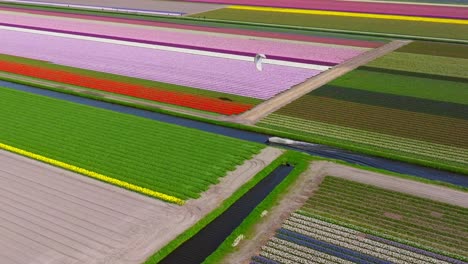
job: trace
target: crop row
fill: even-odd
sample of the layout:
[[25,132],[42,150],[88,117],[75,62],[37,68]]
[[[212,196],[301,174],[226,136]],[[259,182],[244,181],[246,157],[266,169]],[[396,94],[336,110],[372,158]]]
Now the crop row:
[[344,47],[333,47],[320,45],[302,44],[287,42],[281,42],[264,39],[254,39],[226,37],[203,34],[196,34],[192,32],[187,32],[162,30],[155,27],[151,28],[131,28],[115,24],[94,23],[90,21],[85,21],[73,20],[75,21],[61,20],[59,24],[56,18],[52,17],[38,17],[28,16],[18,13],[13,14],[0,14],[0,21],[14,21],[15,25],[42,27],[48,29],[72,31],[82,33],[101,34],[107,36],[116,36],[126,38],[163,43],[184,45],[188,44],[196,49],[197,47],[206,48],[207,47],[229,51],[236,51],[252,53],[254,54],[261,50],[264,54],[298,59],[340,63],[364,52],[364,50]]
[[390,108],[413,112],[463,119],[468,121],[468,105],[432,100],[401,95],[397,95],[386,93],[382,93],[378,91],[369,91],[353,88],[330,85],[326,85],[316,90],[308,95],[312,95],[330,98],[363,104]]
[[85,40],[11,31],[7,30],[0,30],[3,38],[2,45],[2,53],[50,62],[55,64],[103,72],[195,88],[261,99],[267,99],[294,86],[315,75],[321,71],[278,65],[266,65],[262,71],[258,71],[252,61],[246,61],[154,49]]
[[0,92],[5,101],[0,107],[1,112],[16,114],[0,116],[3,132],[0,136],[0,142],[34,153],[129,183],[183,199],[196,198],[213,183],[260,150],[263,146],[230,138],[173,125],[58,100],[2,88]]
[[306,216],[297,213],[293,213],[289,219],[285,221],[281,229],[277,230],[276,236],[272,238],[263,246],[259,255],[252,258],[253,263],[343,263],[414,263],[461,264],[461,261],[416,248],[356,231],[350,228],[327,222],[314,217]]
[[[430,200],[421,198],[412,200],[406,199],[404,193],[401,201],[396,197],[398,193],[333,177],[326,177],[318,191],[306,203],[301,210],[329,218],[341,221],[412,241],[434,248],[463,255],[468,249],[468,244],[465,239],[468,226],[465,220],[468,213],[467,209],[446,204],[445,210],[441,210],[441,204]],[[434,211],[428,212],[427,208],[434,204]],[[356,188],[359,184],[361,188]]]
[[[416,242],[423,245],[449,252],[453,252],[460,241],[459,237],[451,238],[449,236],[442,234],[432,234],[426,230],[419,229],[417,224],[408,225],[407,222],[398,222],[400,221],[390,219],[384,216],[378,217],[369,216],[367,219],[364,215],[368,213],[373,213],[365,210],[359,211],[350,211],[349,209],[335,208],[339,205],[335,204],[328,204],[330,205],[325,205],[319,210],[314,210],[306,206],[302,209],[306,212],[308,212],[322,216],[335,219],[338,221],[342,221],[351,223],[370,229],[404,239]],[[378,221],[380,221],[378,225],[373,224]]]
[[306,217],[298,214],[294,214],[283,224],[283,228],[317,239],[330,243],[365,253],[372,256],[395,263],[443,263],[438,260],[413,252],[409,251],[383,243],[369,239],[363,234],[354,230],[329,223],[317,219]]
[[316,96],[304,96],[292,104],[283,108],[275,113],[277,114],[319,122],[379,133],[439,144],[463,148],[468,148],[468,140],[462,136],[468,134],[468,121],[466,120],[435,115],[431,115],[391,108],[369,105],[324,97]]
[[419,54],[430,55],[442,57],[448,57],[461,58],[468,59],[468,46],[461,44],[456,44],[440,42],[413,41],[413,42],[398,49],[397,52],[402,52],[406,53]]
[[230,115],[241,113],[251,108],[251,106],[237,103],[227,102],[222,100],[175,92],[155,89],[132,84],[129,84],[79,75],[59,70],[54,70],[33,66],[3,61],[0,61],[0,70],[11,73],[63,83],[78,86],[140,98],[159,102],[173,104],[192,108],[207,111]]
[[[454,77],[454,81],[458,79],[468,81],[468,67],[467,59],[450,57],[446,57],[418,54],[393,52],[382,57],[366,65],[366,70],[369,67],[375,67],[375,70],[383,72],[401,71],[406,75],[422,76],[426,75],[430,78],[451,80],[446,77]],[[425,75],[420,75],[421,73]]]
[[[241,9],[248,10],[257,10],[255,6],[266,7],[273,7],[295,9],[302,9],[314,11],[323,10],[358,13],[368,13],[367,17],[372,17],[372,14],[381,14],[394,15],[428,17],[454,18],[463,19],[468,19],[468,11],[454,6],[452,6],[419,5],[414,3],[380,2],[358,2],[360,3],[351,2],[317,1],[312,2],[305,0],[298,0],[294,1],[284,0],[279,0],[272,2],[270,2],[263,0],[185,0],[191,2],[198,2],[224,4],[237,5],[247,5],[251,7],[240,7]],[[441,3],[446,3],[446,1],[441,1]],[[236,9],[235,6],[230,8]],[[458,1],[454,3],[459,3]]]
[[416,36],[462,40],[468,40],[468,31],[465,24],[457,24],[425,22],[418,21],[392,20],[390,24],[387,19],[364,17],[339,16],[327,15],[303,14],[284,12],[274,12],[250,10],[244,10],[229,8],[225,8],[208,12],[196,14],[195,16],[202,17],[209,19],[219,19],[259,23],[283,25],[341,30],[367,32]]
[[368,145],[376,148],[381,151],[383,150],[388,151],[388,150],[428,158],[439,161],[445,161],[453,163],[458,163],[460,167],[468,166],[468,153],[466,149],[453,147],[421,141],[372,132],[360,130],[308,120],[275,114],[272,114],[261,120],[258,125],[284,131],[291,130],[298,132],[302,132],[306,135],[317,135],[335,139],[343,140],[358,145]]
[[[468,211],[463,208],[436,201],[432,201],[419,197],[414,196],[407,194],[394,192],[382,189],[378,187],[366,185],[351,181],[344,180],[336,177],[331,177],[327,179],[327,184],[325,184],[321,187],[323,192],[330,193],[334,191],[339,192],[343,195],[355,196],[356,191],[360,193],[359,197],[352,198],[364,204],[370,199],[374,199],[373,190],[380,193],[385,194],[385,200],[375,200],[375,204],[384,203],[388,209],[397,208],[400,210],[406,210],[411,213],[426,217],[436,211],[441,213],[441,216],[432,216],[435,220],[439,220],[447,223],[447,221],[460,220],[460,216],[468,217]],[[404,208],[399,205],[401,204],[405,204]]]
[[431,78],[415,76],[405,75],[400,74],[401,72],[386,73],[373,70],[369,70],[370,68],[361,67],[330,82],[329,85],[333,85],[350,88],[395,95],[408,96],[436,101],[464,104],[468,104],[468,100],[466,88],[466,83],[450,81],[451,78],[447,77],[448,81],[441,78]]

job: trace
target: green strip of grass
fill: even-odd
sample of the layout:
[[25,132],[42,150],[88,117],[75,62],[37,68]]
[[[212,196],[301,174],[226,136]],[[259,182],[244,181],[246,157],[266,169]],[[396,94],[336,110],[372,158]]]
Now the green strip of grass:
[[468,91],[466,83],[432,79],[419,77],[398,75],[389,73],[377,72],[369,71],[361,69],[357,69],[336,79],[328,84],[344,87],[376,92],[393,94],[446,102],[468,104]]
[[238,236],[242,234],[248,239],[254,235],[254,227],[261,219],[262,211],[269,210],[279,202],[287,193],[291,191],[291,187],[292,185],[302,173],[306,171],[310,164],[312,157],[301,153],[288,151],[283,160],[295,167],[291,173],[262,201],[224,241],[203,263],[206,264],[211,264],[222,263],[223,258],[237,249],[231,246]]
[[[297,166],[277,188],[284,190],[284,185],[288,186],[303,170],[304,165],[302,161],[309,159],[308,155],[291,151],[287,151],[257,174],[240,188],[230,197],[224,201],[221,205],[179,236],[146,260],[145,264],[151,264],[158,263],[173,251],[179,246],[199,232],[202,229],[225,211],[240,198],[258,183],[276,169],[280,165],[288,163]],[[277,195],[282,192],[275,189],[273,192]]]
[[443,78],[443,76],[466,78],[466,83],[468,83],[468,59],[460,58],[435,56],[431,55],[417,54],[398,52],[392,52],[365,65],[371,67],[404,71],[431,74],[441,77],[438,78]]
[[418,41],[414,41],[409,44],[402,47],[397,50],[399,52],[404,52],[409,53],[430,55],[468,59],[468,45],[456,44],[444,43],[434,42]]
[[319,15],[297,14],[261,11],[240,10],[225,8],[193,15],[197,17],[205,17],[211,19],[219,19],[250,22],[307,27],[357,31],[407,35],[414,36],[442,38],[468,41],[468,26],[464,25],[411,21],[407,21],[365,18],[343,17]]
[[[452,164],[442,164],[438,162],[402,155],[398,153],[389,153],[378,149],[337,140],[332,138],[314,135],[303,134],[286,130],[282,128],[272,128],[256,126],[252,126],[235,123],[220,121],[182,113],[170,111],[158,108],[146,106],[138,104],[125,102],[113,99],[99,97],[91,94],[86,94],[74,92],[30,82],[4,78],[0,78],[2,80],[59,92],[105,102],[122,105],[135,108],[174,116],[212,124],[222,126],[268,135],[272,135],[285,138],[301,141],[320,144],[327,145],[369,155],[406,162],[434,168],[468,175],[468,169]],[[444,186],[449,188],[468,191],[468,188],[463,187],[445,182],[424,179],[419,177],[411,176],[405,176],[398,174],[394,176],[403,177],[422,182]],[[382,171],[378,169],[370,169],[373,170]]]
[[212,98],[222,98],[230,101],[254,105],[264,102],[262,100],[258,99],[235,95],[217,92],[172,84],[136,78],[113,74],[66,66],[43,61],[20,57],[13,56],[4,54],[0,54],[0,60],[8,61],[30,65],[41,67],[49,69],[60,70],[91,77],[110,80],[127,83],[145,86],[145,87],[165,90],[199,95]]
[[2,127],[0,134],[0,142],[37,154],[114,178],[139,186],[183,199],[196,198],[212,184],[216,184],[222,176],[260,151],[263,145],[214,134],[166,123],[69,102],[1,87],[0,120]]
[[468,105],[451,103],[424,99],[406,96],[395,95],[386,93],[382,93],[355,89],[347,87],[343,87],[328,85],[326,85],[316,90],[305,96],[317,96],[331,98],[339,100],[389,108],[429,114],[463,119],[468,121]]

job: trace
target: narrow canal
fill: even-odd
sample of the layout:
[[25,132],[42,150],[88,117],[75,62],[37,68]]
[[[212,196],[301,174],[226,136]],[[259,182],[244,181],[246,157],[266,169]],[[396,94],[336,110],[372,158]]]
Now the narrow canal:
[[[155,120],[174,124],[241,139],[266,144],[269,137],[268,135],[215,125],[192,120],[163,114],[110,103],[85,98],[33,87],[0,80],[0,86],[65,100],[82,104],[147,118]],[[282,146],[292,149],[323,157],[336,159],[355,164],[363,165],[418,177],[450,183],[461,186],[468,187],[468,176],[421,166],[367,155],[361,154],[319,144],[299,144],[290,146]]]

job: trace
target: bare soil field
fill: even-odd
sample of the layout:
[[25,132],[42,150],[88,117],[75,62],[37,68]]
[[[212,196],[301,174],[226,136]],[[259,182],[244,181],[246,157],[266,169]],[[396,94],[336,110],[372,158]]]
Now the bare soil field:
[[204,193],[200,199],[190,200],[183,206],[174,205],[135,193],[4,151],[0,151],[0,234],[0,263],[58,263],[62,264],[73,263],[140,263],[218,206],[239,187],[281,154],[282,150],[268,147],[256,156],[222,178],[220,183]]
[[216,9],[225,7],[224,5],[214,4],[201,3],[179,2],[170,1],[154,0],[27,0],[42,3],[51,3],[70,4],[83,5],[105,7],[136,9],[156,11],[177,12],[185,13],[188,15],[192,14],[205,12],[210,11]]
[[240,263],[250,263],[250,258],[255,255],[259,254],[261,246],[266,244],[269,239],[274,236],[275,232],[290,215],[293,212],[299,209],[313,194],[318,188],[325,176],[334,176],[362,183],[376,186],[386,189],[405,193],[442,202],[467,208],[468,206],[468,193],[440,186],[423,183],[364,170],[355,168],[326,161],[319,161],[317,162],[312,162],[310,168],[300,176],[298,180],[291,186],[290,190],[276,206],[270,210],[263,220],[255,226],[252,237],[246,239],[239,243],[238,250],[230,254],[224,259],[223,263],[239,264]]

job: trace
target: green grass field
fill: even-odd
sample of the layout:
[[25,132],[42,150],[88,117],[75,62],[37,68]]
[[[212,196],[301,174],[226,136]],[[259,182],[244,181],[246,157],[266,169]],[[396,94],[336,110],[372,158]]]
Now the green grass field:
[[468,59],[450,57],[436,56],[421,54],[406,53],[394,52],[380,59],[378,59],[366,65],[371,67],[394,70],[430,74],[438,76],[446,76],[451,77],[466,78],[466,83],[468,83]]
[[300,213],[316,215],[335,220],[345,224],[349,224],[398,238],[415,242],[427,247],[436,249],[455,254],[467,258],[468,242],[466,238],[468,234],[468,209],[450,205],[410,195],[386,190],[372,186],[329,176],[324,179],[317,191],[306,203],[301,209]]
[[419,98],[446,102],[462,104],[468,104],[468,94],[467,83],[438,79],[431,79],[418,76],[414,76],[372,71],[358,68],[358,69],[340,77],[329,83],[331,85],[351,88],[375,92],[414,97]]
[[193,15],[195,17],[201,17],[213,19],[252,22],[295,26],[317,28],[333,29],[391,34],[427,37],[444,38],[458,40],[468,40],[468,26],[464,25],[427,22],[392,20],[368,18],[343,17],[320,15],[298,14],[285,13],[262,11],[240,10],[226,8]]
[[0,88],[0,97],[2,102],[0,106],[0,122],[2,126],[0,133],[0,143],[5,144],[69,164],[92,171],[145,188],[183,199],[196,198],[212,184],[218,183],[219,178],[263,149],[262,145],[165,123],[64,101],[4,88]]

